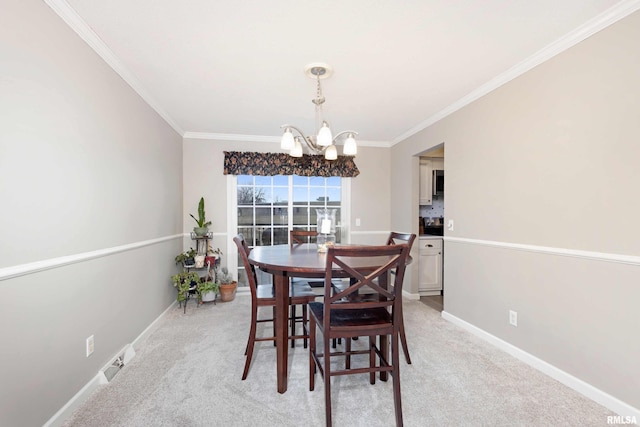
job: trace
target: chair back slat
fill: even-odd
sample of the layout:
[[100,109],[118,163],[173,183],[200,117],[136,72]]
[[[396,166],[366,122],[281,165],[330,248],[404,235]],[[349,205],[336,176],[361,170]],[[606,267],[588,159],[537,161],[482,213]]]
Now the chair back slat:
[[250,288],[251,294],[253,300],[257,299],[257,278],[255,268],[255,266],[251,264],[248,259],[251,250],[245,240],[243,234],[239,234],[233,238],[233,240],[238,248],[238,252],[243,263],[247,277],[248,283]]
[[311,243],[311,237],[317,237],[318,233],[317,231],[299,230],[290,230],[289,233],[290,238],[289,241],[291,246],[298,244]]
[[411,250],[414,241],[417,235],[412,233],[407,233],[391,232],[389,236],[387,241],[387,245],[394,245],[399,243],[408,245],[410,250]]
[[[401,297],[403,279],[409,248],[408,244],[393,244],[395,245],[372,246],[337,246],[329,247],[327,254],[325,273],[325,289],[331,289],[331,281],[333,277],[333,271],[336,267],[342,270],[341,276],[347,275],[351,277],[350,285],[336,294],[325,292],[324,301],[325,319],[329,319],[331,310],[363,310],[381,307],[391,308],[393,313],[397,299]],[[375,294],[373,299],[359,294],[360,290],[365,286]],[[393,283],[387,283],[389,273],[393,268],[396,272]],[[388,287],[383,287],[386,282]]]

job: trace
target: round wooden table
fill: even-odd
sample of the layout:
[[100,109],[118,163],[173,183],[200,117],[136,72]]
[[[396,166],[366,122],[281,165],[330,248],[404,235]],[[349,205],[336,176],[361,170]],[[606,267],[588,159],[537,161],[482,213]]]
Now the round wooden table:
[[[275,324],[276,332],[277,372],[277,387],[279,394],[287,391],[288,364],[288,333],[289,282],[290,277],[325,278],[326,258],[326,253],[318,252],[316,244],[291,245],[257,246],[252,249],[249,255],[249,262],[272,276],[275,291],[276,305]],[[388,261],[389,257],[367,257],[353,260],[352,265],[363,270],[372,270],[383,265]],[[387,336],[381,338],[381,348],[386,349]],[[331,274],[340,277],[341,269],[337,269]],[[387,286],[386,282],[380,285]],[[380,378],[385,380],[386,375]]]

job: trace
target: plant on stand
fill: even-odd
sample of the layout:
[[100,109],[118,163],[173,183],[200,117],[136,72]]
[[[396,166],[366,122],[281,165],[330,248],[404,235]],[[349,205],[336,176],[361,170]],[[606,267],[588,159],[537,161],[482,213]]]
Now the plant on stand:
[[219,283],[221,302],[228,302],[234,299],[237,287],[237,281],[233,280],[232,275],[228,271],[227,267],[222,267],[220,270],[216,269],[216,278]]
[[190,249],[183,252],[175,257],[175,260],[176,264],[182,264],[186,267],[190,267],[194,265],[195,263],[195,256],[197,255],[197,251],[192,248],[190,248]]
[[206,221],[206,218],[204,206],[204,199],[202,196],[198,205],[198,219],[192,214],[189,215],[196,221],[197,225],[193,230],[196,236],[205,236],[208,232],[208,226],[211,225],[211,221]]
[[194,272],[182,272],[172,276],[173,285],[178,291],[177,297],[177,301],[181,304],[185,301],[185,311],[186,309],[186,300],[188,299],[190,291],[195,291],[199,282],[200,282],[200,278],[198,274]]
[[203,279],[197,284],[197,288],[200,300],[200,302],[207,302],[214,301],[215,303],[216,295],[219,290],[219,283],[215,282],[210,276],[204,279]]
[[223,254],[220,248],[213,249],[210,242],[209,241],[207,249],[207,253],[205,257],[205,264],[209,263],[209,268],[213,268],[215,267],[216,257],[218,257],[222,255]]

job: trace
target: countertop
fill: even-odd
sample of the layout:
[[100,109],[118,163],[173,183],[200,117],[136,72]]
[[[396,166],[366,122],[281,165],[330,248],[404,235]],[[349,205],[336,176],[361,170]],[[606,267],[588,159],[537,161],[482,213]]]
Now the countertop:
[[443,238],[443,236],[439,236],[426,234],[420,234],[419,237],[420,240],[434,239],[438,239],[442,240]]

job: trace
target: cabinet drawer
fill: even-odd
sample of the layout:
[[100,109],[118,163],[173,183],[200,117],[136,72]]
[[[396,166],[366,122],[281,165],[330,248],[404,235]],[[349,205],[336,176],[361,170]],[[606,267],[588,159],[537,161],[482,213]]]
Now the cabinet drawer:
[[442,239],[423,239],[419,241],[420,252],[424,251],[441,250],[443,246],[443,242]]

